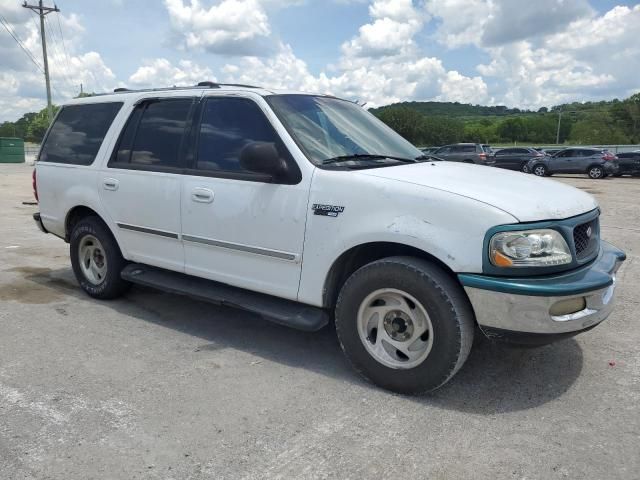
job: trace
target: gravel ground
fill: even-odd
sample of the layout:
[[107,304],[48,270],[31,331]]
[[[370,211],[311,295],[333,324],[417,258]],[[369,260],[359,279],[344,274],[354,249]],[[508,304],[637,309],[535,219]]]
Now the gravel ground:
[[41,234],[30,219],[37,206],[22,204],[33,201],[28,165],[0,165],[0,456],[0,479],[201,479],[324,478],[357,479],[391,478],[640,479],[640,329],[638,323],[640,267],[640,179],[622,178],[597,181],[576,177],[556,178],[594,194],[601,201],[603,238],[626,250],[629,257],[619,273],[618,308],[604,324],[581,336],[537,349],[514,349],[479,339],[463,369],[448,385],[429,397],[405,397],[388,393],[364,382],[346,365],[330,327],[312,335],[273,325],[253,315],[136,287],[123,299],[107,302],[93,301],[79,290],[70,268],[67,245],[56,237]]

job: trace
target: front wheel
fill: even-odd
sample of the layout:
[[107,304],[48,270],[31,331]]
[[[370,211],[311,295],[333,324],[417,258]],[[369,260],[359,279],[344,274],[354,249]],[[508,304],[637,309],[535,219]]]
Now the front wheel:
[[366,265],[352,274],[341,290],[336,307],[336,330],[343,351],[354,367],[366,378],[383,388],[400,393],[415,394],[431,391],[445,384],[463,365],[470,351],[473,340],[474,322],[471,306],[461,286],[443,269],[424,260],[410,257],[390,257]]
[[546,167],[541,164],[537,164],[539,165],[534,166],[533,171],[534,175],[538,176],[543,177],[548,175],[548,171]]
[[521,171],[524,173],[530,173],[530,170],[527,164],[525,163],[524,163],[521,168]]
[[603,168],[598,166],[592,166],[588,171],[588,176],[593,179],[601,179],[605,177],[605,173]]
[[106,226],[98,217],[90,216],[81,220],[73,227],[70,237],[70,256],[73,270],[77,280],[83,290],[92,297],[100,299],[110,299],[118,297],[128,289],[130,284],[121,278],[120,273],[127,263],[123,257],[113,236]]

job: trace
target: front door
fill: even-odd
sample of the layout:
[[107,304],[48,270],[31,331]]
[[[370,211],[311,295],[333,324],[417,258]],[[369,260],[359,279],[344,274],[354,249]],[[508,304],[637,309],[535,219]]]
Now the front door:
[[179,97],[174,98],[150,99],[142,101],[135,106],[110,160],[99,179],[99,188],[102,201],[108,214],[117,227],[120,241],[131,260],[177,271],[184,271],[184,254],[180,236],[180,201],[182,158],[181,146],[190,114],[196,103],[196,98]]
[[577,159],[576,155],[576,151],[572,149],[568,149],[558,153],[551,162],[552,166],[553,173],[567,173],[572,171],[575,167],[575,163]]
[[[202,120],[194,126],[195,136],[191,166],[183,178],[182,195],[182,235],[185,252],[185,269],[186,273],[261,292],[296,300],[300,276],[305,224],[309,191],[309,178],[303,178],[298,167],[265,114],[267,108],[262,99],[220,94],[203,98],[198,116]],[[252,142],[267,142],[275,145],[281,157],[287,164],[288,172],[285,177],[273,179],[245,170],[240,163],[241,150]]]

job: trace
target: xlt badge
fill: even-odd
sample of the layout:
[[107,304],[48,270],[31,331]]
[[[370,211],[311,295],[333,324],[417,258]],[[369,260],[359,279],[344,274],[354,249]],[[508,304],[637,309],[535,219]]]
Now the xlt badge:
[[326,216],[336,217],[344,211],[345,207],[343,206],[328,205],[320,204],[313,204],[312,209],[315,215],[319,215]]

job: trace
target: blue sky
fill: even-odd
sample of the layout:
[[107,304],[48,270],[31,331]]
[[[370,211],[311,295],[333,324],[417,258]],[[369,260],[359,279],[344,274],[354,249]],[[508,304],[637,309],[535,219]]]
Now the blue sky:
[[[48,15],[50,55],[55,101],[60,102],[77,93],[81,82],[88,91],[108,91],[118,86],[139,87],[190,84],[205,79],[246,82],[277,88],[325,92],[378,105],[405,100],[438,100],[535,108],[567,101],[582,101],[627,96],[640,89],[637,73],[640,69],[640,3],[602,0],[315,0],[106,0],[94,3],[84,0],[57,0],[62,13]],[[2,27],[0,31],[0,120],[18,118],[22,113],[44,107],[43,75]],[[0,0],[0,14],[41,66],[40,42],[34,16],[20,6],[21,0]]]

